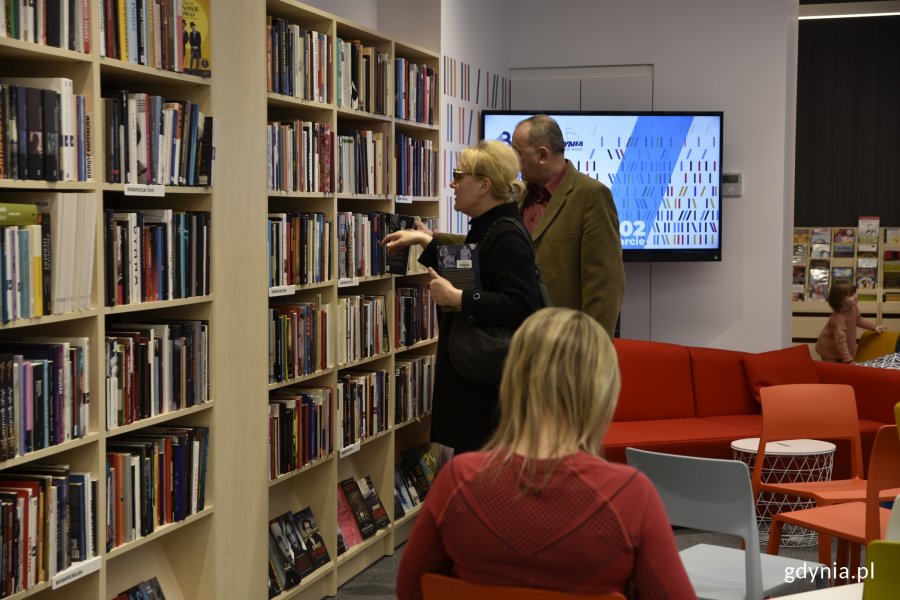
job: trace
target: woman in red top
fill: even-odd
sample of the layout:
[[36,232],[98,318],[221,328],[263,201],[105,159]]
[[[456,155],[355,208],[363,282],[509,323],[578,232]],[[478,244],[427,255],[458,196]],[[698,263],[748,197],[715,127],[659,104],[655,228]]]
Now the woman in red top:
[[856,331],[857,327],[882,333],[887,329],[882,325],[878,325],[861,317],[858,307],[857,288],[853,283],[846,281],[837,281],[832,285],[828,295],[828,304],[834,310],[825,326],[819,334],[815,348],[817,352],[824,361],[848,363],[853,362],[857,347]]
[[401,560],[397,582],[399,600],[421,599],[420,577],[427,572],[442,573],[483,584],[545,588],[580,594],[622,592],[637,598],[696,598],[681,562],[664,507],[648,478],[629,466],[609,463],[596,455],[603,435],[614,411],[620,386],[615,350],[603,328],[588,315],[571,309],[547,308],[529,316],[513,337],[500,388],[501,424],[483,451],[458,455],[443,468],[429,492]]

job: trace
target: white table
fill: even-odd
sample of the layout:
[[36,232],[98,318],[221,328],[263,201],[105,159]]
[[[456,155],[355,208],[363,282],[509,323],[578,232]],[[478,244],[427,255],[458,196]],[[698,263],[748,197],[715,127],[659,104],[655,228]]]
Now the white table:
[[[766,447],[766,461],[762,468],[761,483],[788,483],[822,481],[831,481],[835,445],[825,441],[806,439],[796,439],[768,443]],[[760,542],[767,543],[772,516],[783,512],[811,508],[815,506],[814,500],[763,491],[757,499],[757,517]],[[817,541],[816,532],[786,524],[782,536],[782,545],[793,547],[816,545]],[[755,461],[760,438],[746,438],[733,441],[731,445],[735,459],[744,461],[752,471]]]

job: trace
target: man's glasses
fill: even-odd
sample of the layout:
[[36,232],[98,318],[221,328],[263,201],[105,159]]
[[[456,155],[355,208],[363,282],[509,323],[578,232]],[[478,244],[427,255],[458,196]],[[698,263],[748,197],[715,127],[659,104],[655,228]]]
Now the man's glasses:
[[466,172],[456,169],[452,169],[452,178],[453,182],[458,184],[462,180],[465,175],[475,175],[472,173]]

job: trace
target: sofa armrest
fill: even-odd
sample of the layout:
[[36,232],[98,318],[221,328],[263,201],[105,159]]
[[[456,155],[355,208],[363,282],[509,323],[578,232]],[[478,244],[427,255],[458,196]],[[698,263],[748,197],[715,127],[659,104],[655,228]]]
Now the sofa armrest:
[[820,361],[816,361],[815,366],[822,383],[848,384],[854,388],[859,418],[888,423],[895,423],[894,406],[900,399],[900,370],[885,369]]

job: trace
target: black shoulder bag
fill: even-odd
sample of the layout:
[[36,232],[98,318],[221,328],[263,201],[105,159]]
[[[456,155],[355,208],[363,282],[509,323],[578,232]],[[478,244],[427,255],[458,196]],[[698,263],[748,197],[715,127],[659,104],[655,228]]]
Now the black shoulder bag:
[[[503,366],[515,328],[509,325],[475,325],[461,319],[457,315],[451,328],[449,344],[450,361],[454,370],[465,379],[475,383],[487,385],[499,385],[502,375]],[[484,247],[495,225],[502,221],[513,222],[531,245],[531,236],[519,220],[509,217],[501,217],[492,223],[480,243],[479,248]],[[536,259],[534,266],[537,277],[541,300],[541,307],[553,306],[548,291],[541,278]]]

